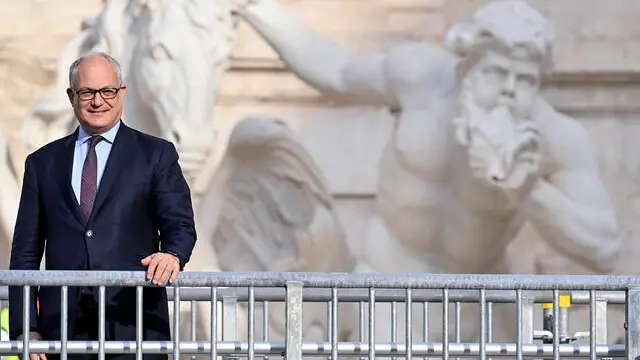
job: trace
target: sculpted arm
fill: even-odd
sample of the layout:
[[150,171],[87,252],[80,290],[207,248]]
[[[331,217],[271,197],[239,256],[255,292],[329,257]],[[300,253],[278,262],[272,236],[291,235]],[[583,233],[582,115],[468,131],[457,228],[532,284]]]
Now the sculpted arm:
[[[21,195],[12,244],[9,270],[38,270],[43,256],[46,236],[46,220],[39,193],[36,169],[32,155],[29,155],[25,162],[25,171]],[[23,328],[22,320],[23,298],[23,289],[19,287],[9,287],[10,319],[10,337],[13,339],[22,334]],[[37,331],[36,300],[36,290],[32,286],[30,298],[30,331]]]
[[381,53],[365,55],[355,58],[350,55],[338,44],[318,34],[303,24],[291,14],[283,9],[274,0],[261,0],[243,9],[240,14],[274,49],[293,72],[302,80],[316,89],[324,93],[354,96],[362,100],[395,107],[397,101],[388,88],[385,77],[385,64],[387,60],[386,54]]
[[619,256],[621,243],[618,237],[615,214],[609,198],[601,181],[593,150],[585,130],[571,119],[563,119],[557,123],[556,134],[563,134],[563,138],[552,139],[552,157],[560,162],[560,168],[545,179],[539,181],[534,187],[530,195],[523,203],[525,214],[550,246],[562,254],[575,259],[597,272],[606,273],[614,270]]

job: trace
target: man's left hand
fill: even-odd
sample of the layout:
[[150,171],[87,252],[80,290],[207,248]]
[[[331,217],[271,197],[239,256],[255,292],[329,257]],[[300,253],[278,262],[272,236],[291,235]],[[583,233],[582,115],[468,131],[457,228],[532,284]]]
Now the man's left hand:
[[180,271],[180,263],[178,258],[171,254],[158,252],[146,257],[141,260],[142,265],[147,266],[147,271],[146,278],[154,284],[163,286],[167,284],[167,280],[170,284],[174,283],[178,276]]

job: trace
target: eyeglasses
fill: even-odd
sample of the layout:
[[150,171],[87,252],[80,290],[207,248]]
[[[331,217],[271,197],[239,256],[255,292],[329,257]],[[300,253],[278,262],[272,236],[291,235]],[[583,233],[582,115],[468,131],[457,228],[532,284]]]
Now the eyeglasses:
[[84,89],[76,91],[76,92],[79,97],[79,99],[84,101],[91,100],[95,97],[96,93],[100,93],[101,97],[104,99],[111,99],[115,98],[121,87],[117,88],[104,88],[95,90],[93,89]]

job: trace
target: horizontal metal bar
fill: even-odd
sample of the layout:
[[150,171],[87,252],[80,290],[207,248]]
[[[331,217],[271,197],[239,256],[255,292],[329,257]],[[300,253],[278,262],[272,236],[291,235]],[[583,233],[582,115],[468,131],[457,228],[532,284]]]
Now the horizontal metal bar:
[[[357,356],[366,355],[370,349],[367,342],[339,342],[338,347],[338,355],[349,356]],[[449,343],[449,356],[478,356],[480,352],[480,345],[476,343]],[[210,350],[210,341],[180,341],[179,346],[180,354],[208,354]],[[217,343],[218,354],[236,355],[243,354],[248,354],[248,342],[223,341]],[[133,354],[136,350],[136,341],[105,341],[105,352],[112,354]],[[286,349],[284,342],[254,342],[255,355],[276,355],[284,353]],[[443,347],[441,343],[414,343],[411,348],[414,356],[441,356]],[[173,352],[173,343],[169,341],[144,341],[142,345],[144,354],[168,354]],[[553,344],[525,344],[522,348],[524,357],[544,357],[553,355]],[[402,357],[405,353],[405,343],[375,343],[375,356],[396,355]],[[93,354],[98,353],[98,341],[68,341],[68,354],[86,353]],[[331,344],[327,342],[303,342],[302,347],[303,355],[331,355]],[[589,355],[590,345],[560,344],[559,348],[561,357],[584,357]],[[501,356],[514,356],[516,352],[516,344],[486,344],[486,355],[494,357]],[[625,345],[597,345],[596,350],[597,357],[625,357]],[[60,341],[33,341],[30,347],[35,353],[60,353]],[[11,355],[20,354],[22,347],[22,342],[1,341],[0,346],[0,355]]]
[[[206,287],[183,287],[181,291],[181,301],[211,301],[211,289]],[[255,288],[255,301],[261,301],[284,302],[286,292],[284,288]],[[369,298],[368,289],[338,289],[339,302],[367,302]],[[327,302],[331,300],[331,289],[307,288],[303,290],[303,301],[308,302]],[[397,289],[379,289],[376,294],[376,302],[404,302],[406,298],[405,292]],[[437,303],[442,301],[442,292],[438,290],[413,290],[411,300],[419,302],[430,302]],[[450,290],[450,302],[477,303],[479,299],[479,293],[475,290]],[[515,303],[515,292],[504,290],[486,291],[487,297],[487,302],[500,303]],[[248,301],[248,288],[236,287],[234,288],[222,288],[218,290],[218,300],[227,297],[235,297],[238,302]],[[597,292],[598,299],[605,300],[610,305],[625,304],[626,294],[622,291],[617,292],[607,291]],[[589,304],[589,292],[575,291],[571,293],[571,304]],[[543,291],[531,294],[535,303],[550,303],[553,299],[552,293]],[[0,286],[0,301],[8,299],[8,286]],[[167,291],[168,300],[173,301],[173,286],[168,286]]]
[[[528,290],[625,290],[631,287],[640,286],[640,276],[628,275],[526,275],[518,274],[504,275],[482,274],[385,274],[381,273],[365,274],[304,272],[183,272],[174,285],[184,287],[208,287],[212,286],[225,287],[284,287],[288,281],[300,281],[304,287],[329,288],[333,287],[344,288],[389,288],[436,289],[448,288],[453,289],[472,289],[503,290],[517,289]],[[155,286],[145,280],[145,271],[50,271],[28,270],[0,270],[0,285],[17,286],[27,285],[34,286],[123,286],[127,287],[140,286]]]
[[[622,291],[597,291],[596,296],[597,300],[603,300],[610,304],[626,304],[626,293]],[[571,293],[571,304],[590,304],[590,291],[575,291]]]
[[[276,302],[285,300],[286,289],[278,288],[255,288],[255,301],[267,301]],[[210,288],[182,288],[181,293],[181,301],[211,301],[211,295]],[[369,300],[368,289],[338,289],[338,297],[340,302],[360,302]],[[331,301],[331,289],[307,288],[303,290],[303,301],[308,302],[326,302]],[[398,289],[377,289],[376,296],[376,302],[396,302],[403,303],[406,299],[406,293]],[[442,290],[412,290],[412,302],[431,302],[435,303],[442,302]],[[479,303],[479,292],[475,290],[450,290],[449,301],[465,303]],[[486,301],[496,303],[515,303],[516,299],[515,291],[501,290],[486,291]],[[248,288],[224,288],[219,290],[219,299],[225,297],[234,297],[238,301],[248,301]],[[598,298],[605,300],[610,304],[625,304],[625,292],[598,292]],[[545,290],[529,293],[535,303],[549,303],[553,301],[553,293]],[[576,291],[571,294],[572,304],[589,304],[589,293]],[[168,290],[169,300],[173,300],[172,291]]]
[[[181,301],[211,301],[210,287],[183,287],[181,291]],[[284,302],[286,291],[282,288],[255,288],[255,301],[261,301]],[[368,289],[338,289],[338,297],[340,302],[367,302],[369,298]],[[308,302],[327,302],[331,300],[331,290],[319,288],[304,288],[303,293],[303,301]],[[422,289],[412,291],[412,301],[437,303],[442,301],[442,294],[441,290]],[[378,289],[376,296],[376,302],[404,302],[406,298],[405,292],[400,289]],[[478,303],[479,297],[477,290],[450,290],[450,301],[465,303]],[[234,297],[238,301],[243,302],[248,301],[248,287],[235,287],[233,288],[219,288],[218,293],[218,300],[227,297]],[[515,292],[506,290],[487,291],[486,301],[494,303],[515,303]],[[626,300],[626,294],[622,291],[602,291],[597,293],[598,299],[606,301],[610,305],[624,305]],[[528,294],[533,298],[534,303],[550,303],[553,299],[552,293],[543,290]],[[589,292],[581,291],[572,291],[571,300],[572,305],[583,304],[589,304]],[[0,301],[8,301],[8,286],[0,286]],[[173,286],[167,286],[167,295],[169,300],[173,302]]]

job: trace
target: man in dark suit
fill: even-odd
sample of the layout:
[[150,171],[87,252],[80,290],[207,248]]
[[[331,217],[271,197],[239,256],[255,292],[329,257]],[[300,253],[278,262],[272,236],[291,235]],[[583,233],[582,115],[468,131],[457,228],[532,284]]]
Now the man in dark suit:
[[[10,270],[38,270],[44,251],[46,270],[123,270],[146,271],[147,278],[159,285],[173,282],[190,258],[196,239],[190,191],[178,163],[178,154],[172,143],[140,132],[126,126],[121,119],[126,86],[122,81],[120,66],[114,59],[103,53],[93,53],[79,59],[70,66],[68,96],[80,125],[73,134],[47,144],[26,158],[23,186],[12,246]],[[70,340],[98,340],[98,288],[69,288],[69,322],[68,335]],[[30,339],[60,340],[60,287],[42,287],[33,291],[29,310],[31,314]],[[106,288],[106,340],[135,340],[135,288]],[[162,287],[147,287],[144,292],[144,340],[171,340],[166,289]],[[22,288],[13,286],[10,290],[10,337],[19,340],[23,331],[22,316]],[[167,355],[145,355],[149,359],[166,359]],[[93,358],[87,355],[70,355],[70,358]],[[44,354],[32,354],[31,359],[45,358]],[[39,314],[36,310],[36,298],[40,301]],[[127,358],[135,355],[120,355],[118,359]]]

